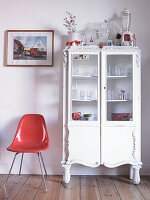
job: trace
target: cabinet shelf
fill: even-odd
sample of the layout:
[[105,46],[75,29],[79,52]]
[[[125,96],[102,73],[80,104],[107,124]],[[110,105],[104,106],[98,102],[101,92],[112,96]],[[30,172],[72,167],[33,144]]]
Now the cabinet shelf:
[[98,100],[96,99],[88,100],[84,99],[86,100],[76,99],[72,99],[72,101],[77,102],[96,102]]
[[123,76],[107,76],[108,79],[117,79],[130,77],[125,75]]
[[89,75],[85,76],[81,75],[72,75],[73,78],[78,79],[97,79],[99,77],[97,76],[93,76]]
[[107,100],[107,102],[130,102],[132,100]]

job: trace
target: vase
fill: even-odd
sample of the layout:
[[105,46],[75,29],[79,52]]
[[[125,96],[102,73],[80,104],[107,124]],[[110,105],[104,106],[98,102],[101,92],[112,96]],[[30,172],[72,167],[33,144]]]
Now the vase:
[[76,40],[80,41],[80,36],[79,32],[69,32],[68,35],[68,40],[71,42]]

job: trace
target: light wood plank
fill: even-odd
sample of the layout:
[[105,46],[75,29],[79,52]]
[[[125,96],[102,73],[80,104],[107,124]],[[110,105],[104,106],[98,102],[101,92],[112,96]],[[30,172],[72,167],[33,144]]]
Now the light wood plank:
[[7,198],[11,200],[11,199],[15,199],[14,198],[18,192],[22,187],[27,180],[29,176],[30,175],[23,175],[19,177],[19,175],[11,175],[8,180],[7,187],[6,185],[6,190],[2,189],[0,192],[0,199],[5,199]]
[[142,195],[135,185],[132,183],[131,182],[128,177],[115,176],[114,178],[113,176],[113,180],[116,187],[122,200],[144,200],[143,196]]
[[100,200],[99,189],[98,191],[98,186],[96,178],[96,176],[81,176],[81,200]]
[[[112,178],[109,176],[72,176],[69,184],[65,184],[61,183],[62,176],[50,176],[46,179],[48,190],[46,193],[42,183],[41,185],[42,180],[41,176],[27,175],[22,175],[19,179],[19,175],[11,175],[8,182],[7,186],[7,190],[6,194],[2,186],[0,189],[0,200],[15,200],[58,200],[100,200],[98,199],[105,200],[146,200],[150,200],[150,177],[141,177],[141,184],[137,185],[133,185],[131,181],[127,177],[113,176]],[[0,185],[3,186],[4,182],[6,179],[6,175],[0,175]]]
[[41,186],[37,193],[35,199],[33,200],[46,200],[51,199],[49,200],[54,200],[58,199],[58,197],[60,189],[62,178],[62,176],[49,176],[46,178],[46,182],[48,191],[46,193],[45,190],[44,191],[43,186]]
[[113,181],[112,181],[111,177],[107,176],[98,176],[97,178],[99,191],[101,199],[104,200],[120,200],[120,197],[116,188],[114,185]]
[[18,193],[14,199],[17,200],[30,200],[34,199],[35,196],[40,186],[42,181],[42,177],[39,175],[40,176],[36,175],[31,175],[33,176],[30,176],[26,183],[25,182],[24,186]]
[[8,175],[5,175],[1,174],[0,177],[0,187],[3,187],[4,181],[6,180],[6,176]]
[[137,184],[137,187],[142,194],[146,200],[150,200],[150,177],[146,177],[148,176],[144,177],[146,176],[142,177],[141,178],[141,182],[138,186]]
[[61,186],[59,194],[58,200],[80,200],[80,177],[78,176],[71,176],[71,178],[70,183],[66,184],[62,183]]

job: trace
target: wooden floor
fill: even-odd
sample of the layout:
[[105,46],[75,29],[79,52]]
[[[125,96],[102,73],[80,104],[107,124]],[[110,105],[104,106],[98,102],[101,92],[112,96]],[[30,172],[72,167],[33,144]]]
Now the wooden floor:
[[150,177],[145,176],[141,178],[141,184],[137,185],[133,185],[130,180],[126,177],[122,176],[72,176],[69,184],[62,184],[62,176],[48,176],[46,180],[48,189],[48,193],[44,191],[41,176],[33,175],[23,175],[20,177],[17,175],[11,175],[7,187],[6,192],[3,188],[4,179],[5,180],[7,175],[0,175],[0,200],[150,200]]

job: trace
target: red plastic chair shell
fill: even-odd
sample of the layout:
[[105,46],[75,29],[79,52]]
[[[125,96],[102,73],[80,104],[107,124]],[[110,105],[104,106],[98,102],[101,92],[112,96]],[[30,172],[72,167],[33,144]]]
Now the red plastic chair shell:
[[12,143],[7,149],[9,151],[21,153],[35,153],[47,150],[49,147],[49,139],[47,130],[44,118],[42,115],[38,114],[25,114],[21,119],[18,126],[14,139]]

